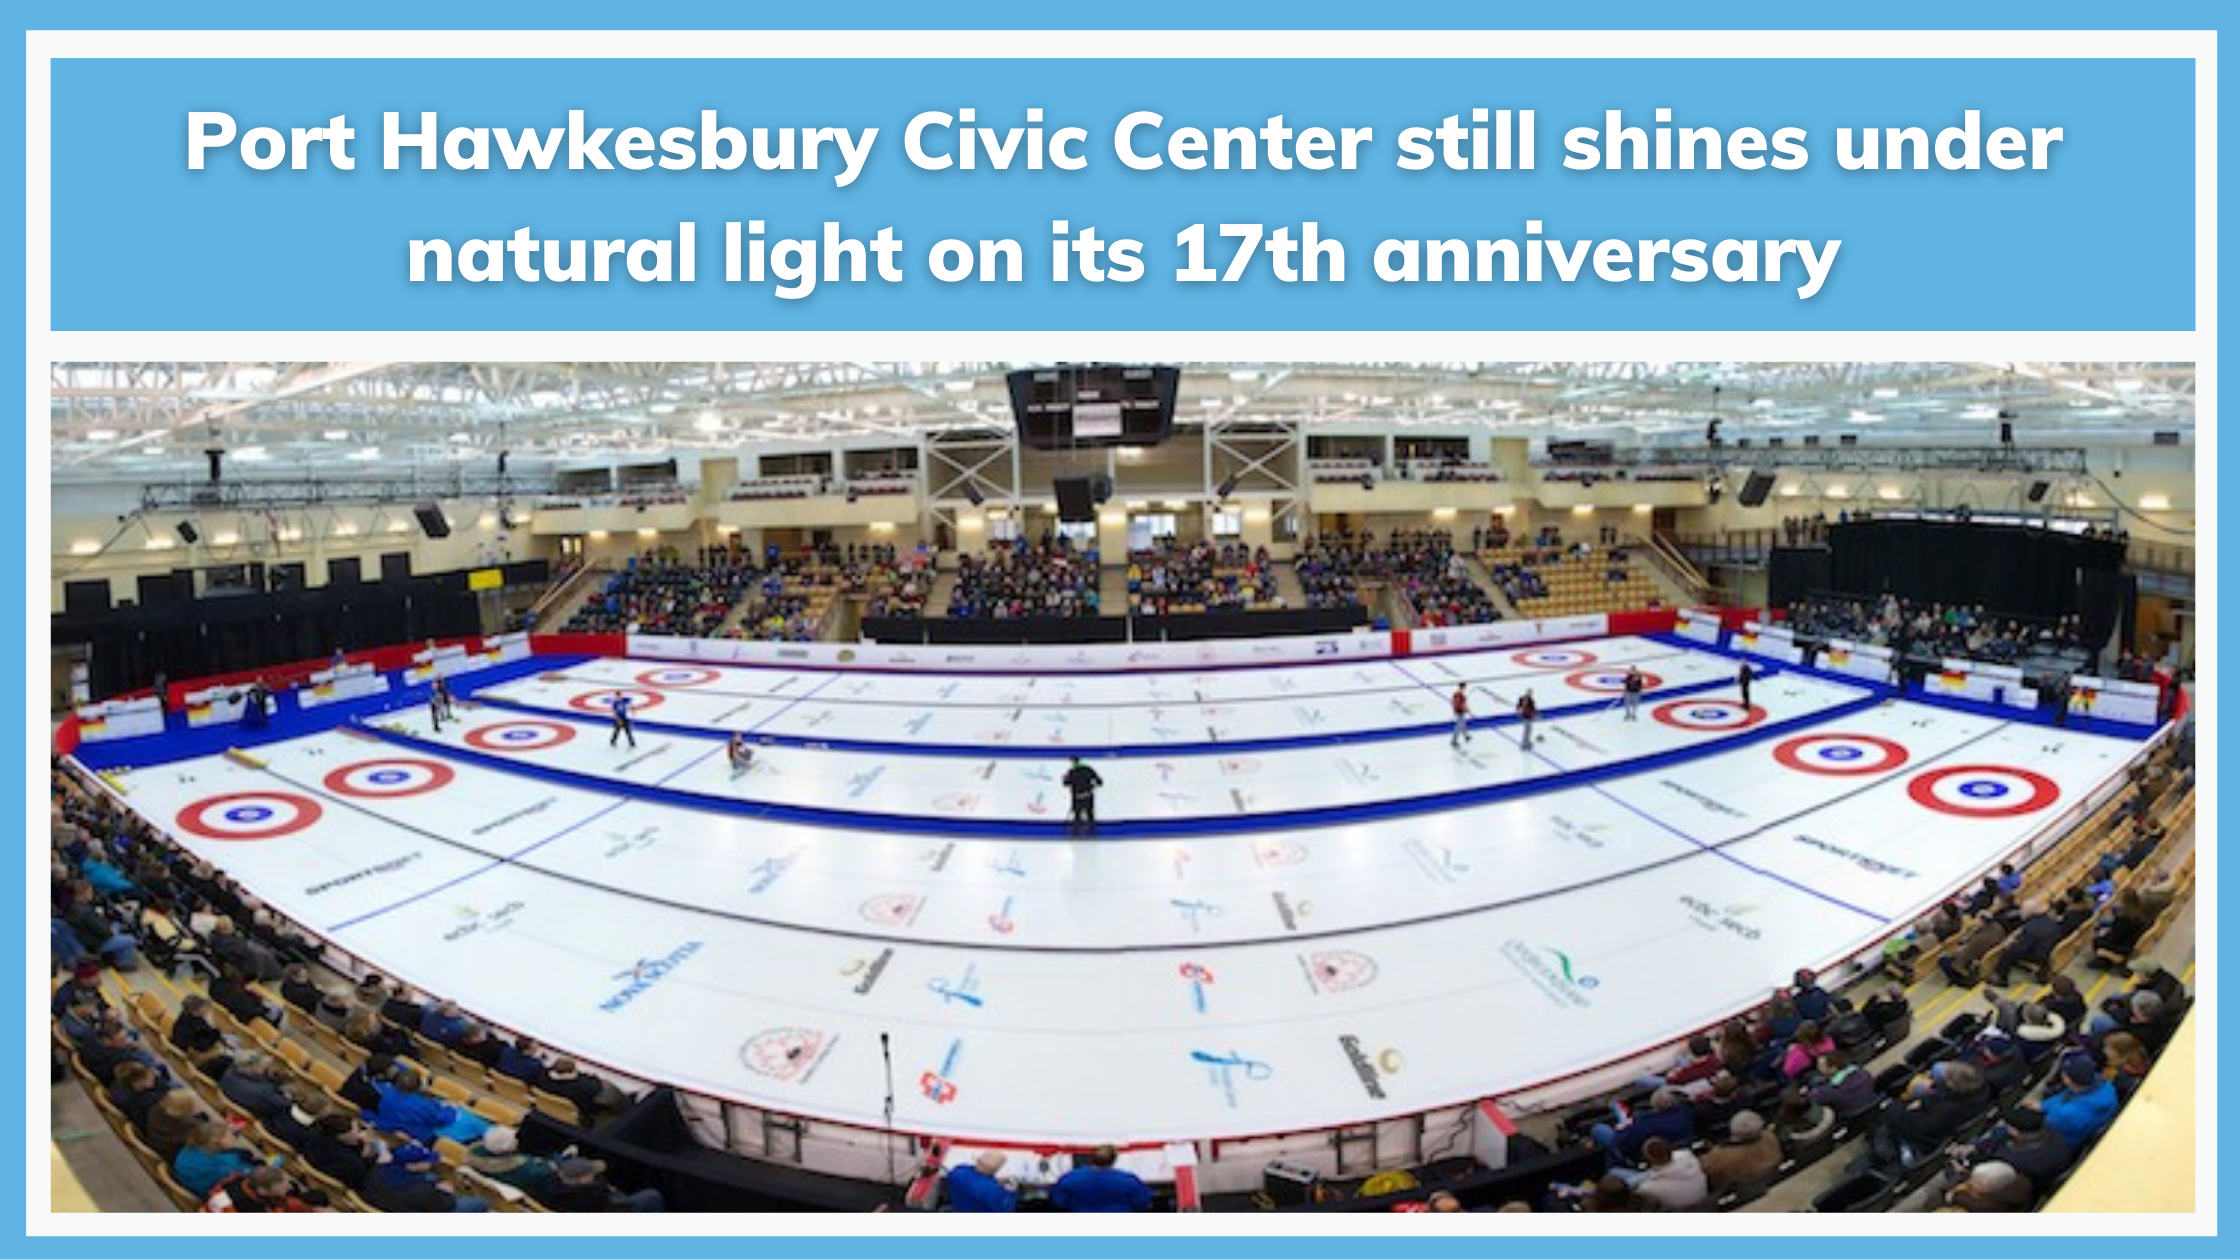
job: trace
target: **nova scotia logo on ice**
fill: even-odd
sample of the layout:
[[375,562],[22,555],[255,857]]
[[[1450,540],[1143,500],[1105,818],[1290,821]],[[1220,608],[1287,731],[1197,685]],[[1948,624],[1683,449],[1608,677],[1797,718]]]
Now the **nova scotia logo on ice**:
[[624,983],[623,987],[599,1003],[601,1011],[613,1013],[624,1008],[705,947],[701,941],[687,941],[661,957],[648,959],[642,958],[628,968],[614,974],[611,979]]

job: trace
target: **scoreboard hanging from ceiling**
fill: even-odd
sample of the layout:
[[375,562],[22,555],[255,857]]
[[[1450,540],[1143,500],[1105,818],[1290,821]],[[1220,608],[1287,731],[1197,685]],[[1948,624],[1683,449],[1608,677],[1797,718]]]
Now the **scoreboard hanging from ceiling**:
[[1032,449],[1060,449],[1088,446],[1150,446],[1170,437],[1180,375],[1178,367],[1094,364],[1020,370],[1006,376],[1021,443]]

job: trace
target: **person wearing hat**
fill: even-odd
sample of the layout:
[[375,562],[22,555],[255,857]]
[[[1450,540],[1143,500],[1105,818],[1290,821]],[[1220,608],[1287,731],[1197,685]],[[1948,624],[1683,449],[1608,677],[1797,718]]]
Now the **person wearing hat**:
[[82,955],[74,961],[70,975],[54,992],[50,1005],[51,1013],[59,1018],[71,1005],[88,996],[99,1007],[106,1010],[106,1002],[101,993],[100,984],[103,967],[100,960],[90,955]]
[[555,1177],[549,1187],[537,1193],[538,1200],[555,1211],[589,1213],[622,1211],[639,1212],[659,1212],[665,1210],[663,1198],[658,1189],[648,1188],[632,1192],[620,1191],[605,1179],[607,1164],[603,1161],[572,1156],[562,1158],[554,1163]]
[[1095,806],[1095,791],[1104,785],[1101,776],[1080,758],[1075,756],[1062,780],[1070,795],[1070,834],[1077,836],[1094,836],[1096,829]]
[[944,1182],[944,1194],[948,1207],[955,1212],[984,1213],[1013,1212],[1016,1208],[1017,1198],[1016,1191],[998,1179],[1007,1157],[999,1151],[984,1151],[972,1164],[960,1164],[948,1170]]
[[2023,1083],[2029,1077],[2029,1068],[2018,1039],[1994,1023],[1983,1029],[1969,1044],[1966,1050],[1967,1061],[1982,1072],[1988,1089],[1997,1096]]
[[440,1160],[434,1151],[414,1141],[395,1148],[369,1173],[360,1190],[369,1204],[384,1212],[427,1213],[488,1212],[487,1202],[475,1196],[461,1195],[435,1175]]
[[2063,1057],[2057,1080],[2041,1104],[2046,1124],[2080,1149],[2107,1127],[2116,1113],[2118,1101],[2114,1087],[2101,1073],[2090,1054],[2073,1051]]
[[1783,1157],[1779,1140],[1756,1111],[1744,1110],[1736,1114],[1729,1123],[1727,1139],[1699,1158],[1711,1194],[1716,1196],[1740,1185],[1766,1177],[1778,1167]]

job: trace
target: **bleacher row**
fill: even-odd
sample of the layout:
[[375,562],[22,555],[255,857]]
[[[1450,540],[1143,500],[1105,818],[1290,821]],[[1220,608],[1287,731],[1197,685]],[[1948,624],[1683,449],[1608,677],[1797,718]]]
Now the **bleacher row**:
[[[244,1176],[265,1165],[285,1172],[285,1207],[246,1208],[242,1178],[227,1178],[217,1196],[182,1183],[176,1157],[161,1152],[110,1091],[121,1064],[116,1051],[105,1055],[100,1072],[87,1062],[95,1039],[72,1037],[64,1008],[74,973],[58,976],[52,1032],[56,1060],[74,1075],[119,1141],[180,1211],[198,1211],[230,1198],[233,1210],[411,1211],[488,1209],[517,1212],[557,1211],[540,1200],[565,1194],[551,1179],[529,1183],[537,1193],[470,1166],[478,1154],[450,1136],[379,1129],[377,1112],[345,1095],[354,1080],[360,1090],[376,1090],[417,1077],[427,1106],[468,1118],[477,1131],[494,1124],[516,1132],[536,1112],[567,1131],[595,1122],[594,1103],[544,1088],[446,1047],[414,1028],[369,1011],[347,1027],[377,1029],[376,1040],[405,1050],[391,1055],[359,1043],[325,1020],[340,1018],[340,995],[324,989],[329,1009],[315,1011],[288,999],[289,988],[241,978],[220,947],[154,905],[143,905],[133,920],[145,964],[129,970],[96,970],[99,1001],[132,1031],[127,1053],[191,1092],[194,1111],[212,1123],[207,1151],[241,1150]],[[307,1114],[357,1118],[373,1129],[360,1182],[351,1185],[315,1164],[307,1150],[283,1137],[272,1114],[260,1117],[229,1095],[220,1074],[246,1062],[270,1074],[308,1129]],[[194,1018],[215,1033],[199,1056],[175,1026],[191,1005]],[[509,1160],[548,1174],[573,1161],[535,1157],[519,1147]],[[430,1154],[427,1177],[408,1176],[401,1162],[420,1149]],[[622,1097],[610,1084],[572,1073],[569,1081],[605,1096]],[[56,777],[82,800],[99,799],[67,773]],[[142,820],[140,841],[170,844]],[[259,1014],[245,1020],[236,1013],[245,1003]],[[76,973],[81,991],[88,965],[82,958]],[[469,1208],[430,1206],[442,1202],[465,1203]],[[171,861],[194,863],[174,850]],[[591,1201],[608,1188],[596,1182]]]
[[1481,551],[1480,556],[1494,582],[1526,618],[1549,618],[1659,606],[1662,596],[1657,583],[1642,568],[1640,562],[1626,549],[1601,549],[1582,555],[1561,546],[1551,548],[1511,546]]

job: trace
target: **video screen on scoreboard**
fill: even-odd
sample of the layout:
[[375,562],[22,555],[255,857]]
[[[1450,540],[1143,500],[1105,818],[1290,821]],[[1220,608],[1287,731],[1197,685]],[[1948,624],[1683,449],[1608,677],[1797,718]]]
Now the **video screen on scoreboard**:
[[1058,449],[1081,446],[1154,445],[1170,437],[1180,374],[1179,368],[1169,366],[1092,364],[1021,370],[1008,374],[1007,382],[1022,444],[1032,449]]

